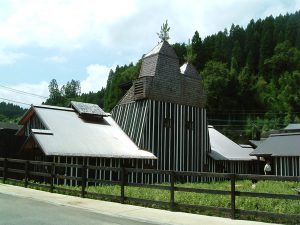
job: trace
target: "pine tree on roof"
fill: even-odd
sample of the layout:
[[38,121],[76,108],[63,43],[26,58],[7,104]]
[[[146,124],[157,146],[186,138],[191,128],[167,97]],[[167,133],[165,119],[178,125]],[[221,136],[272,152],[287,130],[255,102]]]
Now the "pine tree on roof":
[[168,41],[170,39],[169,35],[170,27],[168,25],[168,21],[167,19],[165,23],[163,23],[163,26],[162,24],[161,29],[159,33],[157,33],[158,36],[161,40],[161,42],[166,41]]

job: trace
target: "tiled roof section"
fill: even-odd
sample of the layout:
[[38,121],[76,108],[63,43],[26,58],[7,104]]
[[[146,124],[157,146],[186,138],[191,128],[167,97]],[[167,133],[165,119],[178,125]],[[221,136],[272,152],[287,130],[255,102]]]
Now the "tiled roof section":
[[132,86],[126,93],[120,101],[119,104],[125,104],[130,103],[134,101],[134,87]]
[[84,115],[101,116],[107,116],[107,112],[106,114],[98,105],[89,103],[85,103],[73,101],[71,101],[71,105],[80,115]]
[[200,79],[200,76],[197,70],[196,69],[191,63],[187,62],[183,64],[180,68],[180,72],[184,75],[189,76]]
[[184,76],[180,71],[179,60],[172,46],[167,42],[162,42],[151,51],[142,59],[142,63],[139,78],[133,82],[133,86],[131,88],[120,102],[119,104],[124,104],[138,100],[149,99],[177,104],[201,107],[205,107],[205,95],[200,77],[195,68],[190,64],[185,65],[183,68]]
[[164,42],[161,42],[156,46],[148,53],[142,58],[144,58],[155,55],[156,54],[161,54],[169,56],[169,57],[178,58],[174,50],[167,41],[162,41]]

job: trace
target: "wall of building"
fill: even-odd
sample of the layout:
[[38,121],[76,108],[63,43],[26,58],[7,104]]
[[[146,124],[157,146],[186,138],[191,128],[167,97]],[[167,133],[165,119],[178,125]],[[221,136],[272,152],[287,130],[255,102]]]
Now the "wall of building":
[[271,164],[272,168],[272,172],[274,175],[283,176],[300,176],[300,157],[298,156],[294,157],[273,157],[272,160]]
[[[152,100],[143,100],[125,104],[117,105],[112,112],[112,116],[129,137],[142,149],[150,151],[158,158],[157,162],[153,161],[153,165],[156,169],[182,171],[208,171],[208,154],[210,150],[209,143],[205,109],[203,108],[189,106]],[[162,182],[168,181],[167,177],[158,175],[153,181]]]

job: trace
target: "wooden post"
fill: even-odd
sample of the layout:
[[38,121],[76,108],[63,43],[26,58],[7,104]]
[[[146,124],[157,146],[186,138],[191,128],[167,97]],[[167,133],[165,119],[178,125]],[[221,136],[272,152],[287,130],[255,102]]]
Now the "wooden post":
[[7,158],[4,158],[3,165],[3,183],[5,183],[7,175],[7,161],[8,163]]
[[170,175],[170,210],[173,211],[174,211],[175,199],[175,173],[173,170]]
[[25,163],[25,174],[24,181],[24,185],[27,189],[28,184],[29,172],[29,162],[28,159]]
[[82,185],[81,193],[81,197],[84,198],[85,196],[86,181],[86,171],[87,167],[84,163],[82,169],[82,182],[81,187]]
[[236,212],[235,205],[235,183],[236,179],[235,178],[235,174],[231,174],[231,218],[234,219],[235,219],[235,210]]
[[126,171],[124,166],[122,166],[121,171],[121,186],[120,201],[123,205],[124,204],[125,198],[125,177],[126,177],[125,175]]
[[50,192],[53,193],[54,187],[55,172],[55,164],[56,163],[52,162],[51,166],[51,170],[50,185]]

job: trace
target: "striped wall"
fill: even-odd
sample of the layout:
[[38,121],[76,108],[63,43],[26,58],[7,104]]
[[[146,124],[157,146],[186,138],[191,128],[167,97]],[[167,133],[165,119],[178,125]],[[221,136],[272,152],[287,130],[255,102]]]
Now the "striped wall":
[[[56,156],[55,156],[54,156],[52,160],[53,162],[58,163],[69,164],[68,166],[56,167],[56,174],[68,176],[82,177],[82,168],[73,167],[72,164],[81,165],[105,167],[120,168],[122,164],[127,168],[137,168],[142,169],[148,166],[150,160],[132,159],[105,158],[85,157]],[[87,167],[86,172],[87,178],[98,180],[116,181],[120,181],[120,172],[116,171],[105,170],[97,169],[88,169]],[[131,172],[126,174],[128,182],[133,183],[151,183],[153,179],[148,174],[137,173]],[[61,184],[74,186],[81,185],[81,181],[65,179],[56,179],[54,184]],[[92,182],[87,182],[85,186],[91,186],[98,185],[98,183]],[[42,167],[34,170],[40,172],[45,172]]]
[[[119,125],[140,148],[151,151],[159,160],[151,162],[153,168],[165,170],[186,171],[208,171],[208,164],[207,153],[210,152],[207,126],[206,113],[205,109],[201,108],[176,104],[152,100],[143,100],[126,104],[118,105],[112,110],[112,116]],[[166,177],[157,175],[153,181],[164,182],[169,181]],[[192,181],[192,178],[188,178],[187,181]]]
[[300,157],[298,156],[296,157],[273,157],[272,160],[271,164],[272,168],[272,172],[274,175],[283,176],[300,176]]
[[258,169],[257,161],[256,160],[250,161],[234,161],[226,160],[228,161],[222,160],[217,161],[211,158],[209,158],[209,167],[211,172],[222,173],[227,173],[246,174],[256,174]]

